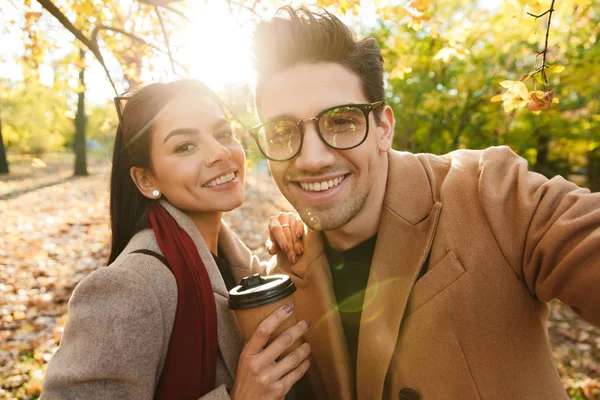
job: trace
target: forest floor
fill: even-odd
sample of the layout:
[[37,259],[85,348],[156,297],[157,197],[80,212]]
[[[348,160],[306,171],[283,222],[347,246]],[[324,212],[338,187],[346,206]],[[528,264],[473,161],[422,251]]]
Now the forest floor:
[[[91,155],[89,162],[89,177],[72,178],[73,164],[72,155],[59,154],[43,157],[43,161],[24,156],[10,156],[11,175],[0,177],[0,399],[36,399],[40,394],[47,362],[58,347],[66,317],[68,300],[76,284],[92,271],[105,265],[108,256],[110,237],[108,206],[108,193],[110,164],[104,155]],[[568,306],[556,301],[550,304],[549,335],[556,364],[565,388],[573,399],[600,399],[600,330],[580,320]],[[253,252],[264,260],[268,258],[264,244],[267,230],[268,217],[280,211],[289,211],[290,207],[263,168],[256,168],[248,173],[245,204],[227,215],[226,220]]]

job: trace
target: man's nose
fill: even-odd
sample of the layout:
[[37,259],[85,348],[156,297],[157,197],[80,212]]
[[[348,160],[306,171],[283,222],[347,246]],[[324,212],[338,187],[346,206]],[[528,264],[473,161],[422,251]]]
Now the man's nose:
[[231,153],[229,149],[216,139],[213,138],[203,145],[207,147],[206,149],[207,151],[205,159],[205,166],[209,167],[219,162],[229,160],[231,157]]
[[316,121],[311,121],[303,124],[304,131],[303,142],[301,150],[295,161],[296,168],[309,171],[316,172],[335,163],[335,157],[334,150],[325,144],[321,139],[316,129]]

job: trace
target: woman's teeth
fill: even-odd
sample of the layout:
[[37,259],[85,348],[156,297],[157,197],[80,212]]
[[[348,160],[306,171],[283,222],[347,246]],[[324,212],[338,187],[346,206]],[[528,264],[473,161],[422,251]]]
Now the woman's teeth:
[[333,187],[338,186],[342,182],[345,177],[341,176],[334,179],[326,181],[314,183],[308,183],[300,182],[300,185],[304,191],[323,191]]
[[236,173],[235,172],[231,172],[231,173],[221,176],[211,181],[204,185],[202,186],[205,187],[212,187],[226,183],[232,180],[236,177]]

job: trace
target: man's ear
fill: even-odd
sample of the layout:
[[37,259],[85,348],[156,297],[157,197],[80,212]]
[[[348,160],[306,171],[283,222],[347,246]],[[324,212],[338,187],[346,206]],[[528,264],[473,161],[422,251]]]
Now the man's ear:
[[137,187],[140,192],[146,197],[150,199],[155,199],[158,198],[151,193],[155,190],[160,190],[156,185],[153,177],[151,173],[147,170],[143,168],[135,166],[130,167],[130,175],[134,183]]
[[378,146],[379,152],[387,152],[391,147],[393,139],[394,133],[395,120],[394,116],[393,111],[390,107],[386,105],[381,115],[381,120],[378,128],[380,129],[382,133],[379,139]]

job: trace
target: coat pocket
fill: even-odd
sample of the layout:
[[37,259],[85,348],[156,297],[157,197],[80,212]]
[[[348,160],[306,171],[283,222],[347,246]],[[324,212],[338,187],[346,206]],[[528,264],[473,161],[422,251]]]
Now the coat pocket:
[[453,253],[449,251],[440,261],[430,268],[428,272],[420,279],[416,283],[413,288],[410,295],[407,307],[407,315],[414,312],[452,284],[466,272],[462,265]]

